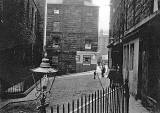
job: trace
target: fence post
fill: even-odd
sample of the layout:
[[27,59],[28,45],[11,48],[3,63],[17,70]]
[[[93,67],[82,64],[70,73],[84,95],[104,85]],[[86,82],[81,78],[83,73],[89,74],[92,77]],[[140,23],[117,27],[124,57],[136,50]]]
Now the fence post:
[[109,88],[108,86],[107,91],[106,101],[107,107],[107,112],[105,113],[108,113],[109,101],[110,100],[109,97]]
[[94,113],[94,109],[93,100],[94,97],[93,96],[94,96],[92,92],[92,112],[93,113]]
[[115,95],[116,87],[114,87],[113,90],[113,113],[117,112],[116,111],[116,101],[115,98],[116,100]]
[[85,113],[87,113],[87,98],[85,94]]
[[65,113],[65,107],[63,103],[63,113]]
[[72,102],[72,112],[74,113],[74,99]]
[[120,113],[120,108],[119,95],[119,91],[121,91],[121,89],[119,89],[116,91],[117,101],[117,107],[116,105],[117,109],[117,113]]
[[57,113],[59,113],[59,105],[57,105]]
[[106,87],[105,91],[104,104],[105,108],[104,109],[105,112],[103,113],[106,113],[107,107],[107,89]]
[[90,113],[90,95],[89,93],[88,101],[89,105],[88,103],[88,113]]
[[100,113],[102,113],[102,90],[100,90]]
[[110,99],[110,105],[111,113],[113,112],[113,88],[111,88],[110,92],[111,96],[110,94],[111,101]]
[[126,112],[129,113],[129,93],[128,80],[126,78],[125,83],[125,92],[126,104]]
[[51,113],[53,113],[53,107],[51,107]]
[[70,113],[70,103],[68,103],[68,113]]
[[98,89],[97,96],[97,113],[99,113],[99,91]]
[[77,113],[79,113],[79,99],[77,99]]
[[97,99],[96,101],[97,95],[95,90],[95,113],[96,113],[96,103]]
[[122,113],[124,112],[124,98],[125,100],[124,95],[124,88],[122,86],[121,90],[122,96]]
[[81,96],[81,113],[83,113],[83,96]]
[[103,113],[104,113],[105,106],[104,103],[105,99],[104,101],[105,91],[103,88],[103,96],[102,94],[103,100]]

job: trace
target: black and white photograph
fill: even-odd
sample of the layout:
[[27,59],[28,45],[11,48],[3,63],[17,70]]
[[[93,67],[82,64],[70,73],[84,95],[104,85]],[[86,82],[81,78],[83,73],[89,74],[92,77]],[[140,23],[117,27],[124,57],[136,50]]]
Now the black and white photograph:
[[0,0],[0,113],[160,113],[160,0]]

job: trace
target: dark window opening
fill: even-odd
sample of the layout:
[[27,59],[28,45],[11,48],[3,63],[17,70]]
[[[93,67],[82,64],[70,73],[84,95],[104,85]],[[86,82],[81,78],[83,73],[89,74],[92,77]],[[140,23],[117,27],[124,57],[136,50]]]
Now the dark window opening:
[[91,56],[89,55],[83,55],[83,63],[86,64],[91,64]]

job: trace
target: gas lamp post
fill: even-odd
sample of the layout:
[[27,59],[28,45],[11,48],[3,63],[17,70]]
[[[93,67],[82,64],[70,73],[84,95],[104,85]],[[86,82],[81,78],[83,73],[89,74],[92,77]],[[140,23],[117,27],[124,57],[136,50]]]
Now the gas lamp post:
[[[43,76],[40,80],[40,84],[38,85],[36,85],[37,92],[41,93],[40,94],[40,102],[41,104],[38,108],[38,109],[40,112],[41,113],[46,113],[46,107],[50,104],[46,103],[47,94],[51,92],[50,91],[52,87],[53,83],[55,79],[55,77],[54,73],[58,72],[56,71],[58,70],[54,69],[50,66],[49,59],[48,60],[45,56],[42,60],[41,64],[39,65],[41,66],[30,70],[33,71],[31,72],[37,73],[38,77],[39,76],[43,74]],[[54,79],[52,80],[50,79],[53,78],[48,76],[50,75],[54,75]],[[52,81],[51,84],[48,83],[51,81]],[[36,82],[35,84],[37,84]]]

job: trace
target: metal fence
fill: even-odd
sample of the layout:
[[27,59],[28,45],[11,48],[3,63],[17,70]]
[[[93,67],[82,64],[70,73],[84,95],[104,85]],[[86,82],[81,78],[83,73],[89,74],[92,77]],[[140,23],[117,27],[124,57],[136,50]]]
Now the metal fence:
[[109,88],[109,87],[103,90],[99,90],[91,94],[83,96],[82,95],[80,99],[74,100],[66,105],[65,104],[55,106],[58,108],[54,109],[52,106],[50,109],[50,113],[128,113],[129,111],[129,95],[128,82],[125,83],[125,84],[119,87],[111,88]]
[[1,96],[4,98],[12,98],[16,97],[23,96],[23,93],[33,86],[35,83],[36,82],[39,80],[40,80],[41,76],[35,76],[33,79],[33,76],[28,76],[30,77],[23,78],[25,79],[20,82],[16,84],[12,84],[6,83],[3,84],[5,88],[4,87],[1,93]]

